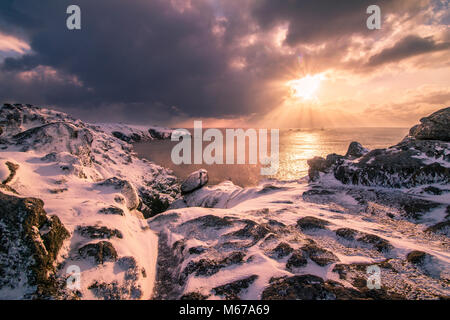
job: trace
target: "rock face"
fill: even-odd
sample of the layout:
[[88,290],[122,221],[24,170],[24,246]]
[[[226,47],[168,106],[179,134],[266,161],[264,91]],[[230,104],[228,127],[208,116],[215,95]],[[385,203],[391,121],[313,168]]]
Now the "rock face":
[[415,138],[419,140],[433,140],[450,141],[450,107],[446,108],[438,111],[427,117],[425,117],[420,120],[421,124],[415,126],[410,129],[410,135]]
[[208,180],[208,173],[205,169],[201,169],[192,173],[191,173],[187,179],[182,182],[181,187],[181,193],[186,194],[196,190],[202,187],[207,184]]
[[62,224],[58,217],[54,216],[48,217],[43,208],[43,200],[32,198],[21,198],[0,193],[0,287],[3,299],[40,298],[59,298],[59,285],[55,277],[55,269],[54,264],[64,240],[69,237],[69,233]]
[[439,111],[421,120],[422,124],[412,128],[409,136],[398,144],[386,149],[377,149],[369,152],[358,143],[352,142],[345,157],[333,154],[328,155],[326,159],[319,157],[309,160],[309,176],[311,181],[316,181],[320,178],[320,174],[333,174],[336,179],[345,184],[391,187],[392,188],[411,187],[436,183],[442,183],[446,184],[450,182],[450,149],[448,143],[450,135],[450,107]]

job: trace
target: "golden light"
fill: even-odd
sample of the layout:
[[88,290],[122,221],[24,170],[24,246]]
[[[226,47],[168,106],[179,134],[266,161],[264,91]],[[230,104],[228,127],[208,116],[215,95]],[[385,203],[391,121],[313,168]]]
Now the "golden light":
[[321,81],[325,79],[325,77],[323,73],[319,74],[313,75],[307,75],[302,78],[289,81],[286,84],[290,89],[291,96],[300,99],[306,100],[310,100],[317,99],[316,94],[320,86]]

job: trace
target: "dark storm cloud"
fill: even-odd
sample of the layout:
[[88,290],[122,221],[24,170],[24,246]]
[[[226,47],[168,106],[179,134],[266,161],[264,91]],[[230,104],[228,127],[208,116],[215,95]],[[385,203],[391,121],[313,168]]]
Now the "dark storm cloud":
[[437,43],[430,37],[426,38],[422,38],[413,34],[402,39],[393,46],[385,49],[381,52],[371,57],[368,62],[367,66],[374,67],[388,63],[396,62],[401,60],[423,54],[428,53],[444,50],[450,49],[450,42]]
[[[35,1],[14,1],[6,11],[2,10],[2,19],[6,17],[10,23],[9,30],[22,25],[21,21],[7,18],[13,16],[30,17],[38,27],[27,31],[33,52],[18,59],[9,58],[5,60],[2,69],[3,74],[29,70],[40,65],[50,66],[59,71],[76,76],[86,90],[82,95],[86,107],[113,104],[141,104],[143,111],[155,104],[164,104],[169,108],[174,105],[192,116],[206,116],[226,114],[237,114],[251,107],[241,105],[251,100],[246,89],[249,77],[229,74],[227,50],[222,49],[211,31],[215,18],[213,8],[204,1],[193,1],[193,8],[182,13],[176,10],[165,0],[148,1],[144,0],[123,1],[111,0],[107,1],[40,1],[38,6]],[[65,10],[69,4],[78,4],[82,10],[82,31],[68,31],[65,27]],[[61,97],[57,101],[64,105],[72,105],[74,101]],[[49,99],[48,94],[42,103],[55,103],[53,99]],[[46,91],[53,92],[50,82]],[[2,96],[8,95],[3,89]],[[29,90],[34,90],[32,83]],[[136,114],[137,120],[142,115]]]
[[[302,43],[318,43],[325,41],[344,39],[346,42],[350,35],[357,34],[369,34],[373,32],[366,27],[366,20],[368,16],[366,12],[367,7],[374,4],[379,5],[382,9],[382,17],[386,17],[389,13],[398,13],[400,9],[406,13],[415,14],[422,7],[424,1],[418,0],[351,0],[339,1],[333,0],[311,1],[285,1],[259,0],[255,6],[253,11],[261,26],[267,29],[272,27],[277,24],[284,22],[289,22],[289,27],[286,42],[292,46]],[[389,28],[385,24],[382,28]]]
[[[23,56],[6,58],[0,66],[0,99],[27,103],[50,104],[87,118],[103,121],[119,118],[124,121],[139,122],[169,119],[177,116],[192,117],[231,117],[266,111],[277,106],[282,98],[280,92],[268,88],[266,83],[283,78],[296,62],[297,51],[274,50],[267,35],[276,25],[288,23],[286,44],[292,47],[307,44],[326,44],[325,51],[317,56],[319,63],[338,66],[339,54],[344,54],[351,34],[367,34],[365,10],[369,4],[379,3],[384,13],[399,11],[413,15],[424,1],[420,0],[374,1],[358,0],[335,1],[215,0],[194,0],[186,10],[171,3],[189,3],[181,0],[70,0],[2,0],[0,4],[0,32],[16,36],[28,42],[32,50]],[[66,27],[66,7],[71,4],[80,5],[82,13],[82,31],[69,31]],[[230,68],[230,61],[237,57],[245,59],[246,67],[242,70]],[[253,33],[259,34],[258,42],[245,46],[239,45],[243,38]],[[395,50],[378,59],[384,60],[402,58]],[[220,36],[213,32],[214,27],[224,30]],[[383,25],[384,33],[390,25]],[[316,56],[307,56],[312,61]]]

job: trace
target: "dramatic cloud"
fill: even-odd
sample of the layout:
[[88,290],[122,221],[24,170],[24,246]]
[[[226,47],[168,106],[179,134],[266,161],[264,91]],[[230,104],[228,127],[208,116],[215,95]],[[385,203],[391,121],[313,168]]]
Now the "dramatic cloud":
[[447,50],[450,48],[450,42],[436,43],[431,37],[423,38],[413,35],[411,35],[404,38],[398,42],[394,46],[385,49],[381,52],[371,57],[369,61],[368,65],[372,67],[377,66],[384,64],[399,61],[411,57],[419,55],[438,51]]
[[[230,119],[266,119],[267,114],[277,113],[280,106],[286,106],[289,92],[285,82],[309,74],[323,72],[326,76],[322,104],[317,110],[340,101],[354,101],[348,112],[363,112],[364,108],[353,96],[356,89],[362,91],[374,85],[391,64],[406,61],[408,71],[448,66],[449,61],[437,55],[448,54],[448,2],[433,0],[374,1],[382,7],[382,30],[372,31],[366,28],[366,8],[374,2],[367,0],[332,1],[212,0],[58,0],[4,0],[0,5],[0,100],[51,105],[89,120],[141,122],[181,122],[191,118]],[[82,14],[82,31],[69,31],[66,27],[66,7],[71,4],[80,5]],[[433,84],[445,91],[449,83],[423,83],[419,85]],[[363,94],[358,101],[368,101]],[[417,59],[426,58],[426,62]]]

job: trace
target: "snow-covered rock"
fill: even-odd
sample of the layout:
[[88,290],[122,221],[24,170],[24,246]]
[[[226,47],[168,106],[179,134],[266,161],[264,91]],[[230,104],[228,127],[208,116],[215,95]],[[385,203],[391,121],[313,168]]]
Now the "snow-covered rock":
[[[156,195],[167,202],[167,206],[179,196],[179,186],[171,171],[136,157],[131,144],[114,136],[111,132],[121,130],[127,134],[141,133],[151,139],[147,131],[124,125],[92,125],[73,118],[63,113],[43,108],[18,104],[3,106],[0,110],[0,127],[4,130],[0,140],[2,177],[7,177],[0,186],[5,198],[3,208],[22,200],[25,204],[35,202],[45,209],[41,216],[51,215],[55,218],[39,218],[29,227],[36,233],[35,240],[42,247],[41,251],[52,253],[51,259],[43,257],[45,264],[35,266],[28,247],[27,233],[17,233],[6,242],[7,231],[0,232],[2,244],[0,248],[8,249],[8,258],[0,254],[9,271],[14,270],[33,276],[35,268],[40,268],[53,280],[52,289],[44,292],[38,287],[52,284],[40,275],[37,283],[12,273],[5,276],[0,284],[0,297],[24,298],[41,297],[45,298],[118,299],[146,299],[152,297],[156,271],[157,249],[158,238],[148,227],[141,210],[146,209],[151,216],[153,208],[147,198],[140,196],[144,194]],[[46,224],[47,219],[58,219],[67,231],[67,241],[62,238],[46,240],[44,234],[53,234]],[[66,282],[74,266],[80,270],[81,284],[79,288],[67,287]],[[124,259],[135,261],[132,266],[124,267]],[[14,228],[8,225],[10,232],[20,227],[21,219]],[[11,214],[17,213],[19,209],[11,207]],[[31,201],[21,197],[31,197],[40,199]]]
[[[346,156],[331,154],[324,158],[318,157],[310,161],[310,181],[301,178],[298,182],[266,182],[252,188],[240,188],[229,182],[204,187],[187,194],[172,204],[169,210],[149,220],[150,228],[158,232],[160,239],[158,265],[160,272],[156,284],[156,297],[164,299],[417,299],[433,299],[447,297],[450,293],[446,283],[449,279],[450,254],[449,250],[450,194],[448,167],[449,145],[444,141],[424,141],[409,137],[394,147],[370,151],[364,148],[358,143],[352,143]],[[368,271],[378,267],[382,275],[382,287],[378,291],[367,288]],[[421,252],[420,258],[414,258],[411,252]]]

